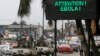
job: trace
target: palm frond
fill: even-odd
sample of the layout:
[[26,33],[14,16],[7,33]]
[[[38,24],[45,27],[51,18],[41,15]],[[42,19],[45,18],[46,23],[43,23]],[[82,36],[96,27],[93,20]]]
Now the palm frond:
[[52,20],[48,20],[48,24],[50,28],[53,24],[53,21]]
[[45,8],[45,0],[42,0],[42,8]]
[[20,3],[18,13],[19,18],[20,17],[29,16],[30,12],[30,6],[31,0],[20,0]]
[[[44,11],[42,12],[45,12],[45,8],[46,4],[45,5],[46,1],[47,0],[42,0],[42,7]],[[52,20],[48,20],[48,24],[50,28],[53,24],[53,21]]]

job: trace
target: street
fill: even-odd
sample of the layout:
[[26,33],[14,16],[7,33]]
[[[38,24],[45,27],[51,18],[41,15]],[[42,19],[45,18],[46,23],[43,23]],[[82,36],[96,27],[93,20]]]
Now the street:
[[[80,52],[74,52],[70,54],[68,53],[57,53],[57,56],[80,56],[79,53]],[[1,56],[13,56],[11,55],[0,55]],[[41,55],[44,56],[46,55]]]
[[80,56],[79,53],[80,52],[74,52],[70,54],[68,53],[57,53],[57,56]]

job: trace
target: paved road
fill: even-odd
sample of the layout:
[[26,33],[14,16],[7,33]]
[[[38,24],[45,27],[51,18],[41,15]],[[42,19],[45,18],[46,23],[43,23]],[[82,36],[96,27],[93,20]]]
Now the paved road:
[[[74,52],[70,54],[68,53],[57,53],[57,56],[80,56],[79,53],[80,52]],[[13,56],[11,55],[0,55],[1,56]],[[46,55],[41,55],[44,56]]]
[[57,56],[80,56],[79,53],[80,52],[73,52],[72,54],[66,53],[57,53]]

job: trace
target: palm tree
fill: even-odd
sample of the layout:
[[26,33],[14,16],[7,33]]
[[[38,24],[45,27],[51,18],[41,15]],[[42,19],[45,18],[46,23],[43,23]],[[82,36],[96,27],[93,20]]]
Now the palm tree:
[[[22,21],[23,18],[21,17],[28,16],[29,16],[30,12],[30,6],[31,0],[20,0],[20,3],[18,11],[18,15],[21,19],[21,23]],[[21,34],[22,32],[22,23],[21,25]]]
[[16,22],[14,22],[10,25],[20,25]]
[[23,21],[23,20],[18,24],[23,25],[27,25],[26,21]]
[[[30,14],[30,5],[32,1],[33,0],[20,0],[19,10],[18,11],[18,15],[21,19],[21,23],[22,22],[22,18],[25,16],[29,16]],[[43,12],[43,26],[44,24],[44,18],[45,6],[45,0],[42,0],[42,4]],[[49,26],[52,26],[52,22],[53,24],[52,20],[49,20],[48,22]],[[21,25],[21,33],[22,31],[22,23]]]
[[[45,3],[46,0],[42,0],[42,4],[43,12],[43,17],[45,12],[46,2]],[[49,27],[51,27],[53,23],[53,21],[52,20],[48,20]],[[43,20],[44,20],[44,16],[43,18]],[[44,22],[44,21],[43,21],[43,22]]]
[[[24,16],[29,16],[30,12],[30,6],[31,0],[20,0],[20,3],[18,11],[18,15],[21,19],[21,23],[22,21],[24,20],[22,20]],[[19,24],[21,25],[21,33],[20,31],[21,35],[23,32],[22,27],[23,29],[22,24],[23,23]],[[30,46],[31,48],[31,43]],[[30,40],[30,42],[31,42],[31,41]],[[20,44],[19,43],[19,45],[20,45]]]
[[18,12],[18,16],[22,18],[22,17],[27,16],[29,16],[30,12],[30,6],[31,0],[20,0],[20,3]]

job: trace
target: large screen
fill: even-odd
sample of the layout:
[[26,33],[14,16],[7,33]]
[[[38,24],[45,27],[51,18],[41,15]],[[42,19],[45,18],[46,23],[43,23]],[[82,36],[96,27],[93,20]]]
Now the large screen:
[[45,6],[46,18],[48,20],[60,20],[73,19],[96,19],[96,0],[46,0],[45,2],[46,8]]

